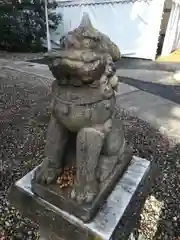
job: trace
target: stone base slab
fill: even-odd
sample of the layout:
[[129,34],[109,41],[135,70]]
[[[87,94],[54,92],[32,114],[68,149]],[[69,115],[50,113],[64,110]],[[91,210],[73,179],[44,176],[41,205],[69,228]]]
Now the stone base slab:
[[[101,240],[124,239],[128,239],[128,238],[136,224],[137,215],[140,214],[133,203],[135,199],[136,206],[139,206],[138,199],[150,184],[150,180],[149,176],[151,168],[150,162],[145,159],[134,156],[126,171],[121,178],[101,209],[92,221],[88,223],[85,223],[81,220],[73,215],[70,214],[53,205],[41,198],[34,195],[31,189],[31,181],[34,173],[34,169],[17,182],[15,184],[9,191],[9,198],[11,203],[15,206],[27,217],[40,225],[40,230],[43,235],[41,239],[66,240]],[[132,216],[129,218],[124,216],[126,215]]]

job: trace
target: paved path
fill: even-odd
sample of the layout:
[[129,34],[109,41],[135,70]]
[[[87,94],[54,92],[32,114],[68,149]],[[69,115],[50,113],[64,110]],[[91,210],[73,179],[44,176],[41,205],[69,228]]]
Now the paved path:
[[[178,139],[180,142],[180,105],[174,102],[156,95],[147,92],[126,84],[120,83],[118,90],[117,97],[117,104],[123,108],[131,111],[131,113],[148,122],[153,126],[169,136]],[[53,80],[52,76],[46,65],[36,64],[30,64],[26,62],[20,62],[6,61],[0,58],[0,75],[3,76],[4,72],[10,74],[14,75],[15,71],[19,73],[19,78],[24,73],[29,73],[30,81],[35,81],[35,85],[40,85],[48,89]],[[148,76],[145,73],[144,76]]]
[[180,63],[178,62],[158,62],[149,60],[128,58],[121,58],[120,60],[116,62],[116,68],[136,69],[153,70],[153,71],[156,70],[172,72],[179,70],[180,70]]
[[176,85],[173,81],[170,85],[169,83],[165,84],[158,83],[154,82],[146,82],[142,80],[137,79],[120,77],[119,80],[120,82],[125,83],[129,85],[133,86],[139,89],[139,90],[146,91],[146,92],[151,93],[155,95],[160,96],[167,99],[175,102],[179,104],[180,104],[180,87],[179,83],[177,84]]
[[[134,115],[148,122],[154,127],[170,137],[175,138],[179,141],[180,139],[180,105],[176,103],[150,93],[145,92],[123,83],[119,85],[119,90],[117,100],[118,105],[125,109],[129,111]],[[127,94],[121,94],[121,85],[123,90],[126,88]],[[128,91],[129,88],[129,93]]]
[[141,81],[146,82],[162,84],[170,84],[171,86],[172,82],[174,84],[176,83],[173,78],[174,74],[174,72],[163,71],[159,70],[136,69],[132,69],[120,68],[121,69],[117,69],[117,74],[120,78],[121,79],[125,79],[125,78],[141,80]]
[[[180,63],[178,62],[157,62],[149,60],[128,58],[122,58],[116,62],[116,69],[125,67],[127,69],[146,69],[157,70],[173,72],[173,71],[180,70]],[[41,64],[45,63],[44,59],[40,58],[33,58],[29,61],[34,62],[36,62]],[[0,59],[4,57],[1,57],[1,53],[0,55]]]

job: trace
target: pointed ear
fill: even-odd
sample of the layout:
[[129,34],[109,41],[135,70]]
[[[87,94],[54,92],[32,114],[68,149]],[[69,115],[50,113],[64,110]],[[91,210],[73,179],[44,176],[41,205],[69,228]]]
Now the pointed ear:
[[83,15],[82,20],[81,18],[81,22],[79,26],[80,27],[84,27],[89,26],[93,27],[89,16],[88,13],[84,12]]

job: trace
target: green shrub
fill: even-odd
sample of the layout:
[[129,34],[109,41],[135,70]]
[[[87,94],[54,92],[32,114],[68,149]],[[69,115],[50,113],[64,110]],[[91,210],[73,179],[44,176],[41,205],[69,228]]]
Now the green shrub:
[[[0,5],[0,48],[5,50],[14,51],[32,51],[30,52],[38,51],[42,51],[43,49],[42,43],[42,39],[46,38],[46,31],[45,12],[44,1],[38,0],[22,0],[20,4],[18,1],[13,1],[9,4],[5,3]],[[58,16],[52,13],[49,13],[50,27],[51,29],[55,29],[61,20],[61,16]],[[48,8],[56,8],[56,3],[54,2],[52,3],[48,3]]]

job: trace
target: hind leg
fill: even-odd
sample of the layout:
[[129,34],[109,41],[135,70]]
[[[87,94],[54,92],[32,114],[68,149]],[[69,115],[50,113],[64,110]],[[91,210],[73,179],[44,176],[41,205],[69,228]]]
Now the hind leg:
[[103,148],[102,150],[102,154],[108,156],[118,156],[122,154],[125,148],[125,142],[124,131],[124,127],[122,121],[119,119],[113,118],[112,121],[112,126],[111,131],[109,131],[106,135],[104,142]]
[[125,151],[125,145],[124,130],[122,122],[118,119],[112,119],[112,127],[105,137],[103,146],[98,167],[97,175],[97,179],[101,182],[105,181],[113,172],[118,163],[123,163],[121,162],[125,160],[124,159],[123,155]]

